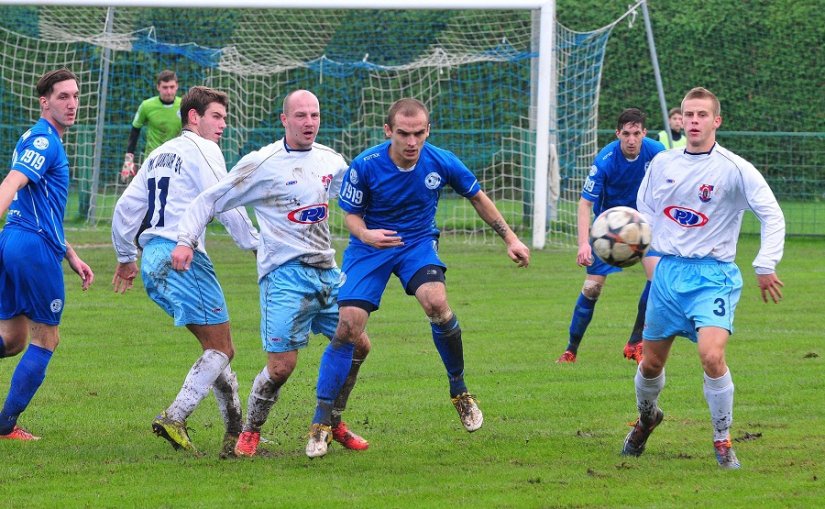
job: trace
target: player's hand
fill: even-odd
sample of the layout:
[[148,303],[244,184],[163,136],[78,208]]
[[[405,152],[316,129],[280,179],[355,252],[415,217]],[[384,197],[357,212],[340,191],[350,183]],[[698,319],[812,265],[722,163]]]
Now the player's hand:
[[135,176],[136,172],[135,170],[134,155],[130,153],[126,153],[124,157],[124,162],[120,174],[121,181],[124,183],[128,182],[131,178]]
[[75,257],[74,260],[69,262],[70,266],[78,275],[82,281],[82,290],[85,291],[91,286],[94,280],[94,274],[89,265],[82,261],[79,257]]
[[367,229],[361,235],[360,240],[366,244],[380,249],[403,246],[404,244],[400,236],[398,236],[396,231],[381,229]]
[[138,270],[136,262],[132,261],[133,262],[119,263],[115,271],[112,282],[113,290],[117,293],[123,293],[132,288],[134,280],[137,274]]
[[194,250],[190,247],[183,245],[177,245],[172,252],[171,256],[172,262],[172,267],[174,270],[181,271],[189,270],[194,254]]
[[579,246],[577,257],[577,264],[580,266],[588,266],[592,265],[593,261],[593,255],[591,246],[588,242]]
[[757,278],[761,293],[762,298],[764,302],[768,303],[768,296],[769,294],[774,303],[778,303],[783,297],[781,289],[784,285],[777,277],[775,273],[770,274],[757,274]]
[[526,267],[529,265],[530,257],[530,250],[524,243],[517,239],[509,244],[508,245],[508,256],[520,267]]

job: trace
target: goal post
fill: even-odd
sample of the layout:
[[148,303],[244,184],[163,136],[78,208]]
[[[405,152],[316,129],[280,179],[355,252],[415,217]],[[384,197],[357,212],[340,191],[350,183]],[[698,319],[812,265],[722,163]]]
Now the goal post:
[[[555,21],[555,0],[470,1],[460,0],[386,0],[377,10],[374,2],[320,0],[307,9],[306,3],[278,0],[0,0],[0,12],[7,8],[11,17],[25,5],[32,6],[19,25],[33,24],[19,34],[1,27],[0,67],[5,69],[0,77],[0,95],[15,98],[0,115],[13,140],[39,112],[34,105],[10,123],[5,116],[29,94],[45,62],[81,69],[82,124],[70,129],[67,139],[80,215],[92,223],[109,223],[114,200],[124,189],[117,177],[132,116],[141,100],[155,94],[153,78],[158,70],[171,67],[178,72],[182,91],[198,83],[225,90],[230,94],[230,123],[221,144],[229,166],[244,154],[276,139],[281,128],[277,115],[283,95],[293,88],[310,88],[321,98],[323,120],[319,140],[350,159],[369,146],[383,140],[382,124],[390,103],[403,96],[416,96],[429,105],[433,116],[432,142],[456,153],[475,172],[481,184],[517,232],[539,250],[549,243],[568,246],[575,242],[575,200],[596,150],[598,90],[605,47],[612,25],[589,32],[573,32]],[[465,201],[447,192],[437,214],[442,231],[482,241],[496,237]],[[331,217],[332,230],[344,234],[341,218]],[[11,153],[11,149],[0,138],[0,151]],[[36,66],[19,55],[30,55]]]

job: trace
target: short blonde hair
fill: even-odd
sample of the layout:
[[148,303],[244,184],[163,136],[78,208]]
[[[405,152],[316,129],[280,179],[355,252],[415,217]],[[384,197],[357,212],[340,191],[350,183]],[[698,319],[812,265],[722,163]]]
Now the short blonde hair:
[[721,106],[717,97],[710,91],[702,87],[694,87],[685,96],[682,102],[682,109],[684,109],[684,101],[691,99],[710,99],[712,103],[714,116],[721,116]]

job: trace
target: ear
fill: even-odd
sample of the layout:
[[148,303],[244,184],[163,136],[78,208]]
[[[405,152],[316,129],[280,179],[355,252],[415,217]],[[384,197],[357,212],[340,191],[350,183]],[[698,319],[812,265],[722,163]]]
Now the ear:
[[281,122],[284,127],[286,127],[286,117],[285,113],[281,113],[279,116]]
[[722,117],[720,116],[716,116],[714,119],[714,128],[718,129],[721,126],[722,122]]
[[392,136],[392,129],[388,124],[384,124],[384,132],[386,137],[389,138]]

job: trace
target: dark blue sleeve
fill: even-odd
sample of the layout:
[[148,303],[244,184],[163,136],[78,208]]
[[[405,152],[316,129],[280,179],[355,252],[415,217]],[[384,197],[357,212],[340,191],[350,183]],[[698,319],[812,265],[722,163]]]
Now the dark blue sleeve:
[[349,213],[358,214],[363,214],[368,205],[369,191],[363,170],[363,166],[359,160],[355,160],[343,176],[338,202],[340,208]]

